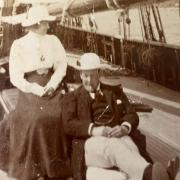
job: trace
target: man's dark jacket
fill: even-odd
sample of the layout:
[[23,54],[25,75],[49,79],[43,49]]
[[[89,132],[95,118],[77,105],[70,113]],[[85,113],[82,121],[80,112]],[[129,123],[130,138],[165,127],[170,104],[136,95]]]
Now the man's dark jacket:
[[[62,117],[64,125],[64,129],[70,144],[69,148],[71,157],[74,177],[78,180],[84,179],[85,173],[84,168],[85,170],[84,159],[84,144],[86,139],[90,137],[88,133],[88,130],[90,123],[93,123],[92,113],[92,109],[91,105],[92,103],[92,99],[88,93],[82,85],[79,88],[72,92],[65,95],[63,100],[62,111]],[[104,86],[101,85],[101,90],[105,96],[105,97],[110,104],[117,101],[122,102],[120,105],[120,111],[118,115],[119,116],[114,125],[121,124],[125,121],[131,123],[132,129],[130,135],[134,141],[137,145],[142,155],[148,160],[150,160],[148,155],[146,152],[145,142],[145,138],[140,132],[137,128],[139,123],[139,119],[137,114],[134,110],[129,102],[127,97],[120,86],[116,87]]]

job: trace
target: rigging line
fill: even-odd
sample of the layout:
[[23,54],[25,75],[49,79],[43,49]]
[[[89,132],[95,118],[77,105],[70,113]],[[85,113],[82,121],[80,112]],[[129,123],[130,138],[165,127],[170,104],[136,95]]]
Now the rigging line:
[[150,37],[150,32],[148,24],[146,8],[144,5],[142,8],[142,13],[143,21],[146,32],[146,38],[149,48],[150,46],[150,41],[151,35]]
[[141,14],[142,22],[144,28],[145,38],[146,40],[149,39],[149,35],[146,22],[145,23],[145,18],[143,8],[144,7],[140,6],[140,10]]
[[145,18],[147,27],[149,37],[151,38],[152,36],[151,37],[150,25],[148,15],[147,5],[146,7],[145,5],[144,9],[146,20]]
[[121,19],[122,19],[120,14],[119,13],[118,19],[118,23],[119,31],[119,35],[121,35]]
[[[94,19],[95,30],[93,35],[92,33],[93,37],[93,41],[94,45],[93,43],[95,53],[97,53],[97,34],[98,26],[96,22],[95,17],[94,17],[93,21]],[[94,2],[93,4],[93,17],[94,15]]]
[[107,7],[112,10],[116,8],[113,6],[114,4],[112,6],[112,1],[110,0],[105,0]]
[[160,24],[162,33],[164,40],[165,43],[166,41],[166,39],[163,26],[160,14],[158,7],[159,6],[156,6],[156,10],[157,10],[158,17]]
[[124,38],[125,39],[127,40],[126,31],[125,19],[125,15],[124,12],[122,18],[123,22],[123,26]]
[[93,3],[92,16],[95,27],[95,33],[97,29],[98,31],[98,26],[95,19],[94,12],[95,14],[94,7],[94,3]]
[[154,19],[157,30],[159,37],[159,41],[162,41],[162,33],[160,25],[159,27],[159,22],[157,18],[157,13],[156,15],[157,11],[156,13],[155,8],[153,4],[151,4],[151,7]]
[[145,38],[144,37],[143,27],[142,22],[140,11],[140,7],[138,7],[138,11],[140,23],[141,30],[143,39],[143,42]]
[[[94,2],[93,5],[93,9],[89,8],[88,5],[87,1],[86,0],[82,0],[82,5],[83,3],[85,7],[88,12],[90,11],[91,13],[91,11],[94,12]],[[87,16],[89,20],[90,16],[90,15]],[[85,22],[86,26],[87,28],[88,26]]]
[[118,0],[113,0],[114,4],[117,8],[121,8],[120,4],[119,6]]
[[145,8],[147,16],[148,25],[149,27],[148,26],[151,38],[151,40],[155,40],[154,41],[156,40],[155,37],[153,29],[151,22],[150,15],[150,8],[148,9],[147,5]]
[[[130,22],[131,24],[130,20],[131,21],[129,17],[129,9],[127,9],[126,14],[126,23],[128,26],[128,36],[130,39]],[[128,21],[129,21],[129,22],[128,23]]]

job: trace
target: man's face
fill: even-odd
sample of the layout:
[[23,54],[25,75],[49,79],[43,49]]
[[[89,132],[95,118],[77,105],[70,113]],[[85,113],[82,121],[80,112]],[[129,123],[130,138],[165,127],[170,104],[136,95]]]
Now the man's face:
[[95,69],[97,70],[83,70],[80,72],[80,76],[84,87],[88,92],[94,92],[96,89],[99,83],[99,70]]

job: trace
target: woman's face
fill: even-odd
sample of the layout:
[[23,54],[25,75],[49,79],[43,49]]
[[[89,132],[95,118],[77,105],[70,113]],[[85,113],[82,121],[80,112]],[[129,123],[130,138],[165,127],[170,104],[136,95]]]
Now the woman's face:
[[48,28],[49,30],[49,23],[46,21],[42,21],[42,23],[41,21],[39,25],[38,23],[38,28],[37,33],[41,34],[42,35],[43,35],[47,34]]

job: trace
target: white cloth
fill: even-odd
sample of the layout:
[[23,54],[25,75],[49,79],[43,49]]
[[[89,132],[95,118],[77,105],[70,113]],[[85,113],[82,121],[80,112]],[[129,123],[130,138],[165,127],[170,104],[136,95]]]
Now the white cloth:
[[128,174],[129,178],[129,179],[136,180],[142,180],[144,170],[149,164],[139,153],[137,147],[129,136],[123,136],[125,137],[117,138],[96,137],[92,137],[87,140],[85,144],[85,157],[86,165],[89,167],[96,167],[105,168],[118,167],[120,171],[122,171]]
[[35,83],[29,83],[24,77],[25,73],[48,68],[53,68],[54,72],[46,86],[47,87],[52,87],[56,89],[65,75],[66,73],[67,65],[66,54],[64,49],[61,43],[57,37],[53,35],[39,35],[30,31],[28,34],[21,38],[13,42],[10,52],[9,67],[10,75],[10,79],[14,86],[15,86],[24,92],[29,93],[33,93],[37,95],[42,95],[44,91],[44,87],[42,87]]
[[[100,82],[97,86],[95,91],[99,91],[100,94],[103,95],[103,93],[100,89]],[[90,97],[93,99],[95,99],[95,92],[89,92]]]
[[110,170],[96,167],[88,167],[86,173],[86,180],[127,180],[127,175],[123,172],[118,171],[114,170]]

